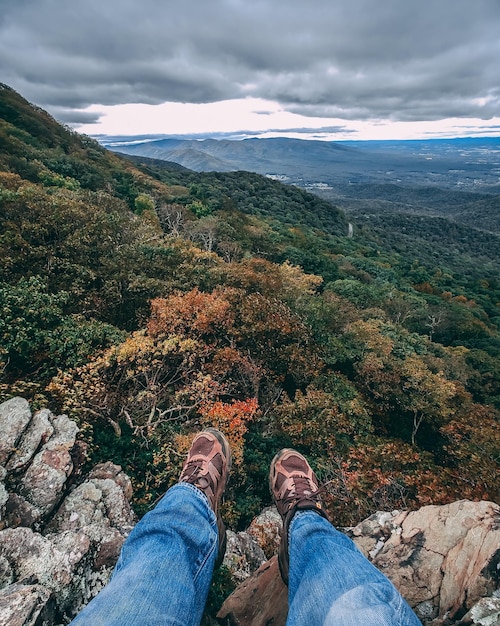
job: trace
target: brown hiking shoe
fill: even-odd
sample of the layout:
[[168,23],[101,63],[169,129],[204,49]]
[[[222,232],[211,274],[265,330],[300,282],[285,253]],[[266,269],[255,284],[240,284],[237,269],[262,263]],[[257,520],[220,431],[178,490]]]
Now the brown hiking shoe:
[[270,490],[274,501],[283,521],[283,527],[280,545],[278,553],[278,559],[281,575],[284,583],[288,585],[289,558],[288,543],[288,528],[295,513],[300,510],[313,510],[328,519],[321,502],[318,481],[313,471],[304,456],[292,449],[283,449],[273,459],[270,469]]
[[219,543],[219,549],[216,567],[220,565],[224,557],[226,546],[226,530],[219,513],[219,508],[222,496],[224,492],[231,465],[231,453],[229,443],[223,434],[214,428],[208,428],[200,433],[194,438],[178,482],[187,482],[196,487],[205,494],[217,519]]

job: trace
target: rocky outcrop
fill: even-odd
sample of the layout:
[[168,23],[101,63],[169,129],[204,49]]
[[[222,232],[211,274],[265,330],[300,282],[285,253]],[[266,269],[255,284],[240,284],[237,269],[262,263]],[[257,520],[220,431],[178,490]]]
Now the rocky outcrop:
[[497,591],[490,597],[483,598],[476,603],[469,612],[465,615],[460,624],[464,626],[472,624],[483,626],[500,626],[500,591]]
[[[120,467],[110,463],[98,465],[86,476],[81,475],[85,451],[75,424],[65,416],[56,416],[46,409],[33,414],[26,400],[15,398],[0,405],[0,623],[12,626],[50,626],[66,624],[108,581],[122,545],[136,520],[129,503],[132,493],[131,483]],[[416,511],[378,513],[345,532],[352,537],[362,552],[395,583],[425,625],[500,626],[500,507],[490,502],[459,501],[445,506],[429,506]],[[219,617],[223,623],[244,626],[285,625],[287,612],[287,589],[281,581],[276,558],[281,520],[275,507],[263,510],[244,533],[228,532],[228,547],[224,562],[239,585],[220,610]]]
[[459,501],[445,506],[427,506],[417,511],[401,513],[388,522],[391,533],[380,550],[374,554],[373,563],[379,568],[386,572],[423,620],[442,619],[460,617],[482,597],[491,595],[498,585],[498,568],[500,561],[500,507],[490,502]]
[[2,434],[0,440],[0,465],[4,466],[16,450],[16,446],[31,420],[31,413],[29,405],[27,401],[21,398],[14,398],[0,406],[0,422],[2,429]]
[[[500,507],[490,502],[459,501],[445,506],[428,506],[413,512],[377,513],[353,528],[345,529],[365,555],[392,580],[413,608],[423,623],[435,626],[450,624],[481,624],[485,626],[500,626],[498,589],[500,570]],[[280,579],[276,560],[274,556],[270,561],[264,564],[227,599],[218,615],[224,622],[240,626],[285,625],[287,610],[287,597]],[[269,511],[254,522],[256,530],[252,536],[268,545],[269,537],[278,535],[279,519]]]
[[248,532],[241,532],[237,533],[227,530],[227,542],[226,551],[223,564],[231,571],[233,580],[237,583],[243,582],[266,561],[266,557],[262,549],[259,545],[251,536]]
[[235,591],[227,598],[217,615],[223,624],[234,626],[246,625],[257,626],[279,626],[285,624],[288,612],[288,589],[281,580],[278,564],[277,556],[273,556],[270,560],[261,565],[259,569],[250,577],[237,587]]
[[76,439],[78,431],[76,424],[64,415],[56,416],[44,409],[33,415],[27,402],[19,397],[0,404],[0,623],[15,626],[66,624],[108,581],[124,540],[136,521],[129,503],[132,493],[131,483],[120,467],[109,463],[98,465],[85,479],[79,474],[85,456],[84,444]]
[[281,526],[281,519],[275,507],[268,507],[258,516],[252,522],[247,531],[235,533],[227,530],[227,547],[223,564],[230,570],[234,583],[240,583],[246,580],[272,557],[277,552],[279,543],[279,533]]
[[248,533],[259,545],[269,559],[278,552],[280,540],[280,533],[282,526],[281,518],[276,508],[273,506],[265,509],[252,521],[248,529]]

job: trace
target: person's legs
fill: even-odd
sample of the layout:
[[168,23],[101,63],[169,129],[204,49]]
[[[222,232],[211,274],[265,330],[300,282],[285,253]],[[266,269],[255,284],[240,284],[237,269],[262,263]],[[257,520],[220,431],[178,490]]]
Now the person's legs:
[[230,465],[230,452],[226,439],[217,431],[209,429],[195,438],[178,484],[172,487],[155,507],[135,527],[124,544],[111,581],[82,611],[72,622],[72,626],[197,626],[201,619],[216,562],[221,560],[225,547],[225,530],[217,513]]
[[418,626],[420,622],[390,581],[367,560],[348,537],[336,530],[327,519],[322,507],[317,479],[305,458],[294,450],[283,450],[275,457],[271,466],[270,485],[275,503],[283,519],[284,527],[279,554],[280,569],[284,582],[289,585],[289,609],[287,626],[316,626],[321,625],[354,626]]

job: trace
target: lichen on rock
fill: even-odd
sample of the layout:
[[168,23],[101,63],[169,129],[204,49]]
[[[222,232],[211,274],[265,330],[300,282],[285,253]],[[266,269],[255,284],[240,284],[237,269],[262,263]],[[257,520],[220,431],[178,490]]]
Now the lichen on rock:
[[82,458],[77,425],[65,415],[55,416],[46,408],[32,415],[28,403],[19,397],[0,404],[0,624],[46,626],[68,622],[108,581],[123,543],[137,520],[129,502],[133,492],[130,480],[119,467],[111,463],[97,465],[89,476],[82,481],[78,461]]

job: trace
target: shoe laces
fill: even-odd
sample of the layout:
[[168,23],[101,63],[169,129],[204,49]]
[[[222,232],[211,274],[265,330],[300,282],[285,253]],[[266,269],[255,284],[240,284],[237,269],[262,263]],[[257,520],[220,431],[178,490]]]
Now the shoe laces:
[[208,469],[203,472],[203,461],[200,459],[190,459],[186,464],[182,476],[182,480],[189,483],[196,482],[198,478],[209,475]]
[[291,478],[291,484],[287,495],[282,498],[281,501],[283,505],[283,509],[287,512],[297,504],[304,501],[316,504],[319,499],[319,489],[314,490],[313,488],[314,484],[311,479],[305,476],[295,476]]

